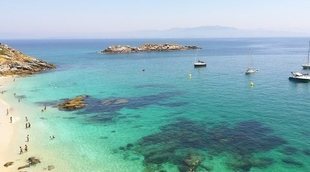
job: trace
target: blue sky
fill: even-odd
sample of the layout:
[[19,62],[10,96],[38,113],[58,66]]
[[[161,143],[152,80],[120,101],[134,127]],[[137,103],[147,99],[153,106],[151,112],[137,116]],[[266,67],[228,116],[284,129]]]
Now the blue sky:
[[245,29],[260,29],[282,31],[303,32],[310,33],[310,0],[190,0],[109,0],[7,0],[0,0],[0,19],[1,23],[0,28],[0,38],[37,37],[104,37],[105,34],[141,30],[157,30],[181,27],[189,27],[217,25],[235,27]]

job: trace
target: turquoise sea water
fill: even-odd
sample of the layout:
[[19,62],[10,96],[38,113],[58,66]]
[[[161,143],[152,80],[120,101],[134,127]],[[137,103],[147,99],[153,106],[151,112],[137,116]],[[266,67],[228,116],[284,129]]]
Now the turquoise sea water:
[[[301,65],[306,59],[308,39],[298,38],[240,39],[146,40],[10,40],[4,42],[27,54],[40,58],[57,65],[57,69],[51,72],[18,79],[8,91],[7,99],[14,103],[13,93],[25,97],[22,101],[24,106],[38,111],[30,117],[36,118],[34,125],[37,130],[37,138],[43,138],[53,134],[57,138],[52,142],[42,143],[41,147],[47,152],[58,152],[59,163],[67,164],[67,169],[59,169],[56,164],[56,171],[133,171],[189,171],[191,168],[200,171],[310,171],[310,84],[294,83],[288,80],[291,71],[301,70]],[[96,52],[110,45],[121,44],[135,45],[150,43],[176,43],[201,46],[202,50],[192,51],[106,55]],[[50,106],[47,112],[41,113],[39,109],[45,104],[50,104],[61,99],[74,97],[78,95],[90,95],[87,109],[74,112],[64,112]],[[244,72],[250,63],[249,50],[251,50],[255,67],[260,70],[252,76],[245,76]],[[208,62],[207,68],[193,69],[193,62],[198,58]],[[122,99],[125,103],[111,105],[103,105],[102,101]],[[199,161],[197,166],[189,165],[189,161]],[[255,87],[249,87],[249,81],[255,82]]]

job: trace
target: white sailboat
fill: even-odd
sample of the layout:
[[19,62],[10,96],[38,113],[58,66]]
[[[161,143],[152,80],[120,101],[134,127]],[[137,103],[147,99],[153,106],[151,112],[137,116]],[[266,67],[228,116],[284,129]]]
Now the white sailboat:
[[[206,67],[207,65],[207,63],[199,59],[198,58],[198,62],[197,59],[194,63],[194,68]],[[196,57],[197,55],[197,50],[196,52]]]
[[[248,67],[245,72],[246,75],[248,75],[256,73],[258,70],[256,68],[252,67]],[[253,58],[251,54],[250,56],[251,60],[251,66],[253,66],[253,59],[251,58]]]
[[310,40],[309,43],[309,47],[308,52],[307,63],[302,65],[303,69],[310,69],[310,62],[309,58],[310,54]]
[[203,61],[199,60],[196,62],[194,62],[194,67],[196,68],[201,67],[205,67],[208,65]]

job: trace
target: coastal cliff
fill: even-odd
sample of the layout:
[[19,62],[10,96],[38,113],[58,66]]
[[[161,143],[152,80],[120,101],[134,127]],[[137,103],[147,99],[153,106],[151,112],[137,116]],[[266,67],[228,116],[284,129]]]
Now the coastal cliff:
[[122,45],[110,46],[107,48],[101,51],[101,53],[109,53],[114,54],[118,53],[122,54],[127,53],[148,52],[159,52],[176,51],[191,50],[196,49],[200,49],[199,47],[195,46],[186,46],[175,44],[144,44],[138,47],[132,47],[128,45]]
[[0,76],[8,76],[13,75],[24,76],[33,74],[56,68],[55,67],[55,65],[47,63],[47,62],[40,60],[34,58],[26,55],[19,51],[12,48],[5,44],[0,43]]

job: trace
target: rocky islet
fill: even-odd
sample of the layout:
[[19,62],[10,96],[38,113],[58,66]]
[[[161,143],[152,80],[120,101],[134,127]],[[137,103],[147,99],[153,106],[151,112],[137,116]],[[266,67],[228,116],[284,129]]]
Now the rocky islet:
[[162,52],[177,51],[190,50],[201,49],[197,46],[187,46],[176,44],[172,44],[166,43],[164,44],[144,44],[138,47],[131,46],[127,45],[118,45],[110,46],[105,49],[101,51],[101,53],[120,54],[132,53],[145,52]]

